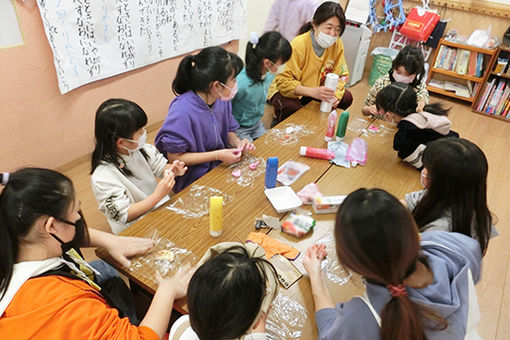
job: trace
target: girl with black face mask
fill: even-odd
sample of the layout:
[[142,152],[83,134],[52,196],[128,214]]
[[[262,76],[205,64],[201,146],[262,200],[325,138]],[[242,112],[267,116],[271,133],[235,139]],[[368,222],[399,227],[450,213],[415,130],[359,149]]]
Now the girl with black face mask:
[[11,173],[0,173],[0,182],[4,187],[0,196],[0,336],[5,329],[10,338],[37,338],[50,335],[52,339],[90,338],[115,337],[120,339],[151,338],[162,337],[167,328],[174,299],[181,297],[185,294],[191,270],[185,270],[170,278],[161,279],[150,308],[139,326],[128,289],[116,272],[103,261],[95,261],[89,264],[81,256],[79,247],[104,247],[115,260],[125,266],[129,266],[129,257],[149,250],[153,245],[151,240],[118,236],[87,228],[80,211],[80,205],[71,182],[66,176],[48,169],[27,168]]

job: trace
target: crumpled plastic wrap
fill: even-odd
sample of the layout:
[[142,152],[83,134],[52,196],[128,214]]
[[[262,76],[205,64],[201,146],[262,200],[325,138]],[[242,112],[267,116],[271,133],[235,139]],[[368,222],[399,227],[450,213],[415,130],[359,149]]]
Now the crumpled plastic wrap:
[[349,145],[341,141],[332,141],[328,142],[328,150],[336,152],[335,153],[335,158],[331,160],[330,159],[330,163],[347,168],[351,167],[350,163],[346,158],[347,153]]
[[209,198],[212,196],[222,196],[223,198],[224,205],[233,200],[233,197],[224,193],[218,189],[210,187],[195,185],[193,185],[189,192],[185,195],[180,197],[174,202],[167,207],[167,209],[171,210],[178,214],[182,215],[186,218],[198,218],[207,215],[209,211]]
[[[239,185],[244,187],[249,186],[253,186],[256,178],[265,173],[266,164],[264,159],[255,157],[251,155],[245,155],[241,161],[237,163],[230,166],[227,175],[227,183],[235,182]],[[254,163],[258,162],[256,168],[252,170],[249,165]],[[241,175],[238,177],[236,177],[232,174],[237,171],[240,171]]]
[[273,128],[267,131],[266,134],[269,137],[264,140],[266,144],[278,143],[280,145],[292,145],[298,143],[301,139],[303,137],[307,135],[313,134],[315,131],[306,127],[305,125],[301,125],[292,123],[289,123],[282,126],[282,128]]
[[322,265],[322,269],[325,273],[325,275],[328,279],[337,284],[340,285],[346,284],[353,274],[346,270],[340,263],[337,257],[336,252],[334,235],[330,231],[323,236],[315,242],[319,244],[324,244],[326,247],[327,257],[323,260]]
[[[155,230],[152,237],[154,241],[154,247],[149,252],[135,257],[130,260],[131,264],[128,271],[133,271],[140,268],[144,269],[139,273],[147,279],[156,283],[156,273],[158,273],[162,276],[172,276],[181,268],[187,265],[193,265],[197,263],[198,259],[192,252],[186,249],[177,247],[173,242],[166,238],[158,237],[158,231]],[[173,259],[169,260],[167,255],[173,253]]]
[[272,340],[300,339],[301,337],[303,328],[308,317],[308,312],[301,304],[289,297],[281,294],[278,294],[272,304],[271,310],[267,318],[266,327],[267,339]]
[[363,137],[372,138],[376,139],[379,144],[384,144],[393,140],[390,138],[384,138],[386,135],[394,135],[396,128],[392,127],[389,127],[376,119],[372,122],[369,120],[362,118],[357,118],[349,123],[348,129],[358,134]]

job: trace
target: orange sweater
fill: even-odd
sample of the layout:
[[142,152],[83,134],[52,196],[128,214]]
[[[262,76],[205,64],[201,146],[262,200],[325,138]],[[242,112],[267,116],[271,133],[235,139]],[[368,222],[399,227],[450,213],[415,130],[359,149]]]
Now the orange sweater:
[[117,310],[108,306],[105,300],[92,288],[85,282],[60,276],[48,276],[31,279],[24,283],[0,318],[0,338],[13,340],[24,339],[50,339],[54,340],[75,339],[146,339],[155,340],[160,338],[152,329],[142,326],[138,327],[130,324],[128,318],[120,319]]

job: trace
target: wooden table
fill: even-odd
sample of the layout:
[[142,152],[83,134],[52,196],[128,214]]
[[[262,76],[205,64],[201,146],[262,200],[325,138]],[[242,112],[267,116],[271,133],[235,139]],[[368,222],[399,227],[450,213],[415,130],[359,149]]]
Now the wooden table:
[[[381,187],[400,197],[407,192],[419,189],[419,176],[417,172],[399,161],[391,146],[392,134],[379,138],[366,138],[368,142],[368,158],[367,165],[349,169],[332,165],[327,161],[299,156],[299,146],[326,147],[324,136],[327,124],[327,114],[319,112],[319,103],[311,102],[276,127],[280,128],[290,123],[299,124],[315,130],[315,133],[302,138],[299,143],[292,145],[279,145],[266,135],[254,142],[258,149],[251,154],[266,159],[273,156],[279,157],[279,165],[289,160],[299,161],[310,166],[309,170],[290,186],[297,192],[308,183],[316,182],[324,195],[347,194],[360,187]],[[163,206],[151,212],[121,233],[126,236],[149,236],[155,229],[159,230],[159,236],[172,240],[177,246],[191,250],[199,259],[210,246],[220,242],[229,241],[245,242],[247,235],[254,230],[254,220],[263,214],[277,216],[281,219],[286,214],[278,214],[264,195],[264,175],[258,176],[251,187],[243,187],[234,182],[227,183],[226,179],[231,170],[227,167],[220,165],[198,180],[194,184],[216,188],[235,198],[225,206],[223,234],[217,238],[209,236],[209,223],[207,215],[200,218],[192,219],[185,218]],[[317,337],[312,296],[308,278],[304,277],[287,290],[281,288],[280,292],[294,299],[305,307],[310,312],[301,339],[311,339]],[[334,214],[316,215],[318,223],[313,233],[305,238],[299,240],[278,231],[269,232],[270,236],[283,240],[303,251],[326,233],[333,231]],[[152,295],[156,288],[154,281],[147,278],[142,268],[129,272],[116,263],[100,249],[97,254],[115,267],[137,285]],[[362,292],[362,285],[358,277],[353,276],[346,284],[340,286],[332,282],[328,282],[334,301],[345,301],[353,296]],[[191,188],[190,186],[171,199],[167,205],[188,194]],[[178,311],[187,313],[186,301],[178,301],[175,306]],[[348,130],[344,141],[350,143],[358,134]]]
[[[387,190],[398,198],[403,198],[406,193],[420,189],[419,173],[411,167],[401,162],[392,148],[393,135],[389,134],[382,137],[364,137],[368,144],[368,151],[367,164],[363,166],[359,165],[354,168],[345,168],[332,165],[316,182],[323,195],[345,195],[360,188],[381,188]],[[335,214],[312,214],[318,222],[312,233],[301,239],[297,239],[292,236],[276,230],[270,230],[269,236],[290,244],[302,252],[295,262],[299,263],[302,259],[302,255],[307,248],[315,243],[329,233],[333,233]],[[315,323],[313,299],[309,279],[304,277],[287,290],[281,288],[280,293],[289,296],[298,302],[308,310],[309,314],[303,330],[302,339],[317,339],[317,331]],[[327,286],[335,303],[348,300],[357,295],[363,294],[364,288],[359,276],[354,274],[347,283],[340,285],[327,280]],[[349,131],[343,141],[350,144],[357,135]],[[333,246],[329,246],[328,251],[328,256],[337,258]],[[312,206],[304,206],[308,210],[313,212]],[[377,120],[374,125],[385,124]]]

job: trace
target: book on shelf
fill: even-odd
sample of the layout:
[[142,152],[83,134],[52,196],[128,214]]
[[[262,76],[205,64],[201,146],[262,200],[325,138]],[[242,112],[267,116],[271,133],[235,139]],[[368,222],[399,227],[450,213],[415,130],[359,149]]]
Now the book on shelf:
[[435,79],[431,78],[433,79],[430,79],[428,85],[434,87],[442,89],[445,89],[445,82],[440,80]]
[[458,83],[447,81],[445,81],[445,90],[453,92],[457,95],[463,97],[469,98],[470,96],[469,90],[467,86]]
[[439,68],[440,62],[444,52],[446,48],[446,46],[445,45],[441,45],[437,54],[437,55],[433,68]]
[[498,85],[490,98],[489,104],[486,109],[485,112],[490,114],[494,114],[497,106],[501,97],[506,84],[506,81],[503,79],[499,79]]
[[509,97],[510,91],[510,85],[508,81],[506,81],[506,86],[498,102],[494,111],[494,115],[502,115],[502,113],[507,103]]
[[478,53],[477,55],[476,64],[476,77],[482,77],[483,75],[483,59],[484,57],[482,53]]
[[469,63],[470,51],[462,49],[458,52],[457,56],[454,71],[459,74],[462,75],[466,75]]
[[496,78],[493,78],[490,82],[487,83],[480,100],[479,101],[476,110],[480,112],[482,112],[484,108],[490,93],[491,93],[493,87],[496,80]]
[[477,52],[471,51],[470,52],[469,60],[468,73],[466,73],[470,76],[476,76],[476,70],[477,56]]

